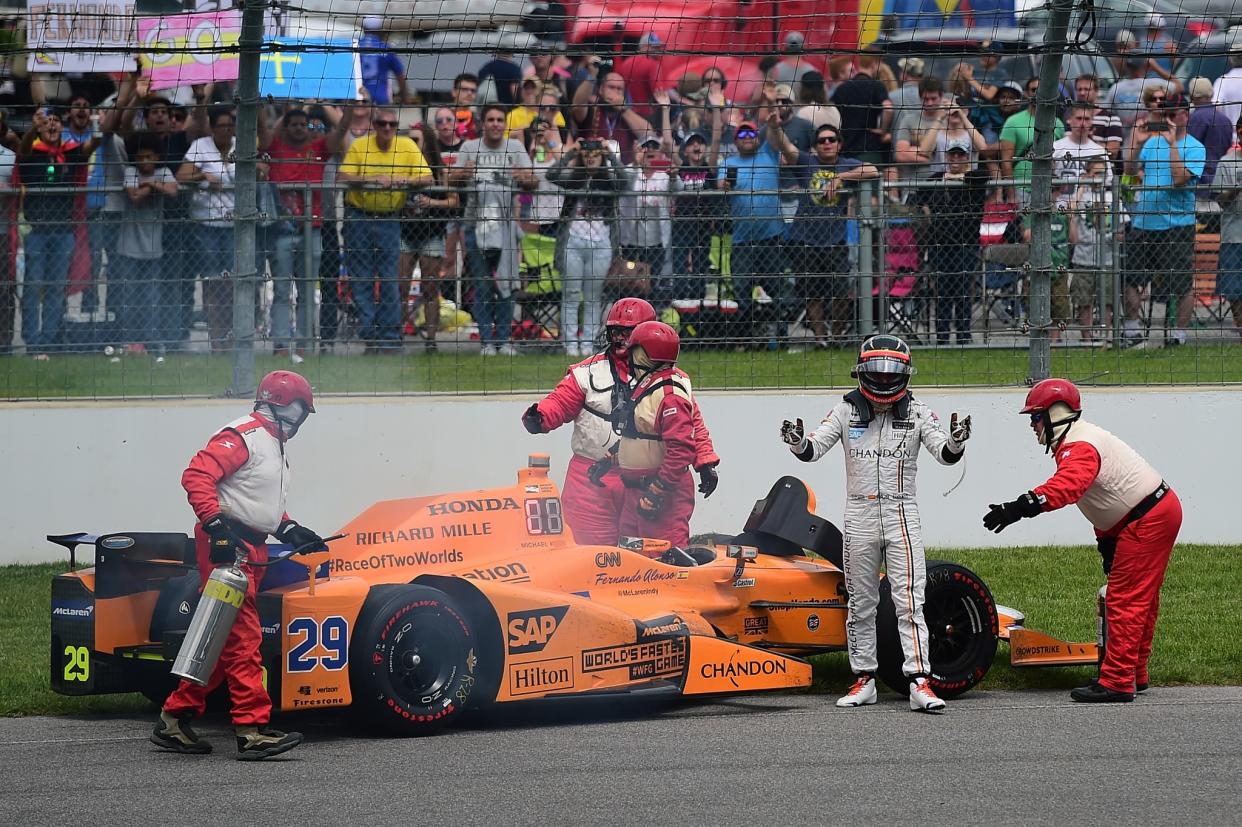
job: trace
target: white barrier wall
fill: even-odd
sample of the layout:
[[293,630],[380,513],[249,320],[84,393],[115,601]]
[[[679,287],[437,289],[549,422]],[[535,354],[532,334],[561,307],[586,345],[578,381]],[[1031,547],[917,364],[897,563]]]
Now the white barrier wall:
[[[43,539],[47,533],[191,529],[193,519],[178,479],[189,458],[218,427],[249,409],[236,401],[179,401],[162,403],[16,404],[0,406],[0,563],[45,561],[64,554]],[[290,515],[326,535],[375,500],[508,484],[531,451],[551,453],[554,479],[562,480],[568,456],[569,427],[545,436],[528,436],[519,422],[520,413],[535,397],[325,399],[290,447],[293,474]],[[973,414],[974,434],[968,445],[965,480],[949,497],[941,496],[958,481],[962,466],[942,467],[924,452],[918,479],[926,544],[933,547],[1093,543],[1091,528],[1074,508],[1017,524],[998,537],[981,528],[987,503],[1011,499],[1050,476],[1054,463],[1036,443],[1027,418],[1018,415],[1025,391],[1008,391],[926,390],[918,393],[946,422],[951,411]],[[1186,511],[1182,541],[1237,543],[1236,443],[1227,429],[1242,420],[1242,392],[1227,390],[1155,389],[1091,390],[1085,393],[1086,416],[1133,444],[1177,490]],[[838,450],[811,466],[795,460],[778,438],[780,420],[801,416],[811,428],[843,391],[816,394],[735,392],[699,395],[700,403],[722,459],[720,487],[710,500],[699,500],[692,531],[739,532],[751,507],[781,474],[801,475],[817,493],[820,515],[841,524],[844,466]]]

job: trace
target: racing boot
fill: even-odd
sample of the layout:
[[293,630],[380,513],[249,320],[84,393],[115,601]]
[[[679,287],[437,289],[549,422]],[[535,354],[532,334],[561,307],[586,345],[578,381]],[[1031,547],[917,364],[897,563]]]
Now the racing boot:
[[911,679],[909,699],[911,710],[933,713],[943,712],[946,708],[945,702],[937,696],[925,677],[919,676]]
[[194,732],[190,724],[190,716],[177,717],[161,710],[157,723],[149,740],[154,744],[166,750],[186,754],[206,754],[212,752],[212,745]]
[[874,676],[869,673],[860,673],[847,693],[836,701],[836,707],[855,707],[877,703],[877,693]]
[[251,726],[236,726],[235,731],[238,750],[238,760],[261,760],[281,754],[295,747],[303,741],[302,733],[295,732],[285,733],[275,729],[250,725]]
[[1115,691],[1103,686],[1097,680],[1086,686],[1073,689],[1070,694],[1071,699],[1076,702],[1099,703],[1128,703],[1134,700],[1134,693]]

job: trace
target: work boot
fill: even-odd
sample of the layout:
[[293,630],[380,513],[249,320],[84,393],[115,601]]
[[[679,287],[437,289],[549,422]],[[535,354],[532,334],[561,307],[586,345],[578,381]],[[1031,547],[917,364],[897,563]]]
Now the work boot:
[[920,676],[911,680],[909,688],[910,692],[909,697],[911,710],[933,713],[943,712],[946,707],[945,702],[936,695],[925,677]]
[[877,692],[874,677],[869,673],[860,673],[847,693],[836,701],[836,707],[855,707],[866,705],[875,704],[877,700]]
[[1073,689],[1070,694],[1071,699],[1076,702],[1097,703],[1127,703],[1134,701],[1134,694],[1127,692],[1118,692],[1107,688],[1098,683],[1098,681],[1094,681],[1086,686]]
[[303,741],[302,733],[295,732],[286,733],[268,727],[246,726],[237,726],[235,730],[238,749],[238,760],[261,760],[281,754],[295,747]]
[[149,740],[154,744],[166,750],[186,754],[206,754],[212,752],[212,745],[194,732],[190,724],[190,716],[175,717],[165,711],[161,710],[157,723]]

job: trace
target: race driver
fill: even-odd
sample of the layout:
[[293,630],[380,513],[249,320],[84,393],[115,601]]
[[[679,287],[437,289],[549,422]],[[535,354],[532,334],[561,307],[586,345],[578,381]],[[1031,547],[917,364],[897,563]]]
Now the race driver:
[[696,459],[695,409],[690,378],[676,366],[680,345],[678,333],[662,321],[648,321],[638,325],[630,336],[628,358],[634,384],[619,421],[621,436],[616,459],[624,489],[624,499],[619,526],[620,536],[649,537],[666,540],[682,550],[689,545],[689,522],[695,503],[695,489],[690,470]]
[[223,681],[228,680],[239,760],[260,760],[286,752],[303,741],[300,732],[285,733],[269,727],[271,703],[264,684],[260,650],[262,632],[256,606],[257,586],[264,570],[253,565],[267,561],[266,539],[269,534],[290,545],[311,550],[326,548],[321,536],[291,520],[284,509],[290,474],[284,446],[314,410],[312,391],[306,379],[295,373],[279,370],[267,374],[258,386],[253,412],[224,426],[191,460],[181,479],[196,517],[195,542],[201,589],[214,567],[234,563],[237,548],[244,550],[248,558],[240,566],[249,578],[249,587],[214,671],[205,687],[183,680],[165,702],[150,740],[158,746],[178,753],[199,754],[212,752],[211,744],[194,733],[190,721],[204,713],[207,698]]
[[909,680],[909,700],[912,711],[941,712],[946,707],[927,680],[930,672],[928,634],[923,615],[926,570],[915,484],[919,443],[942,465],[956,464],[962,457],[971,426],[970,417],[951,416],[949,433],[943,431],[935,414],[907,390],[914,369],[908,344],[894,335],[875,335],[863,342],[856,367],[850,372],[860,385],[835,406],[812,433],[806,436],[802,420],[784,421],[780,434],[796,457],[805,462],[819,461],[836,443],[844,441],[848,502],[845,515],[844,573],[848,597],[847,632],[850,664],[856,679],[847,693],[836,702],[838,707],[854,707],[876,703],[876,614],[879,602],[880,565],[885,562],[904,655],[903,671]]
[[[522,423],[531,434],[547,433],[572,420],[574,428],[571,440],[572,454],[562,492],[563,513],[576,541],[583,544],[616,545],[624,497],[622,482],[612,463],[602,463],[594,485],[590,478],[591,467],[614,451],[617,441],[613,428],[612,415],[629,394],[632,378],[628,358],[630,336],[637,325],[657,319],[651,304],[640,298],[621,298],[611,306],[605,324],[607,343],[603,350],[570,367],[565,377],[543,400],[530,406],[523,414]],[[700,477],[699,491],[707,498],[718,485],[717,467],[719,460],[697,404],[693,406],[695,440],[694,466]]]
[[1176,494],[1138,453],[1115,435],[1081,418],[1082,407],[1079,389],[1066,379],[1050,378],[1033,386],[1020,413],[1030,416],[1031,426],[1040,444],[1054,455],[1057,471],[1043,484],[1007,503],[990,505],[984,520],[985,527],[997,533],[1021,519],[1075,504],[1094,527],[1107,578],[1106,601],[1107,645],[1096,682],[1071,690],[1070,697],[1077,702],[1128,702],[1149,687],[1148,663],[1159,606],[1160,590],[1182,520],[1182,507]]

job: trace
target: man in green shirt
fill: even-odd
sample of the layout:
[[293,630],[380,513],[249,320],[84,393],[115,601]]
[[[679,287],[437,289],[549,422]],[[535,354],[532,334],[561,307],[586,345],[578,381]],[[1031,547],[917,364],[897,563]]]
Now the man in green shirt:
[[[1002,165],[1002,175],[1004,179],[1029,182],[1031,177],[1031,162],[1029,157],[1035,142],[1035,120],[1036,98],[1039,82],[1037,77],[1031,77],[1026,84],[1027,108],[1007,119],[1000,133],[1000,146]],[[1007,200],[1018,203],[1023,210],[1030,204],[1030,189],[1029,184],[1008,189]],[[1066,130],[1059,118],[1055,119],[1054,140],[1061,138]]]

